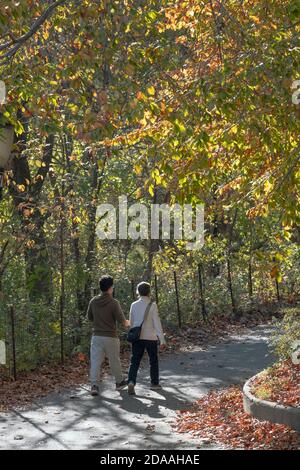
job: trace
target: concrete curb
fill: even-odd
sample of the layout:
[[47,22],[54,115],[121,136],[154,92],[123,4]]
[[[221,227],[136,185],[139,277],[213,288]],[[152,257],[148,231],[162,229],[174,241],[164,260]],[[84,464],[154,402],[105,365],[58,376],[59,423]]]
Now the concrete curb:
[[273,423],[284,424],[297,431],[300,432],[300,408],[282,405],[275,402],[272,402],[260,399],[254,396],[251,392],[252,382],[264,372],[263,371],[249,379],[245,384],[243,388],[243,398],[244,410],[259,420],[265,421],[269,421]]

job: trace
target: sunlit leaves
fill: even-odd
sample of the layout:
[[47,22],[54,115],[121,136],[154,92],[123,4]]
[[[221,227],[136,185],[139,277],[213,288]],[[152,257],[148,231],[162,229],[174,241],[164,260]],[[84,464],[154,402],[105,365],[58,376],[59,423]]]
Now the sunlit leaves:
[[221,442],[233,448],[252,449],[284,449],[288,450],[293,449],[297,449],[299,445],[299,436],[297,432],[291,430],[285,426],[268,422],[262,422],[255,419],[244,411],[243,406],[243,394],[240,388],[232,386],[226,389],[212,392],[197,401],[191,409],[184,410],[177,416],[176,430],[180,432],[188,432],[193,436],[199,438],[208,438],[214,442]]
[[174,122],[174,126],[175,130],[179,133],[184,133],[186,132],[186,128],[184,124],[180,121],[177,119],[175,119]]

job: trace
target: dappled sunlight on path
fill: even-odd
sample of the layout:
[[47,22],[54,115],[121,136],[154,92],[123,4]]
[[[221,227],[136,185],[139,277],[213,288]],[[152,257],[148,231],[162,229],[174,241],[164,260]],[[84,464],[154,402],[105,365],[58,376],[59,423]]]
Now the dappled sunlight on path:
[[163,390],[158,392],[149,391],[148,367],[144,367],[140,372],[140,381],[136,389],[137,395],[133,397],[128,396],[127,391],[115,392],[112,381],[106,380],[102,383],[102,389],[99,397],[91,398],[88,385],[49,396],[32,405],[31,409],[23,411],[18,410],[0,414],[0,449],[128,449],[168,449],[217,448],[206,443],[175,434],[171,429],[170,422],[174,419],[176,410],[186,408],[190,402],[211,390],[233,384],[242,383],[248,378],[271,363],[273,359],[269,352],[267,340],[271,332],[270,326],[259,326],[240,336],[232,336],[224,341],[211,345],[205,351],[198,348],[164,357],[161,362],[161,370]]

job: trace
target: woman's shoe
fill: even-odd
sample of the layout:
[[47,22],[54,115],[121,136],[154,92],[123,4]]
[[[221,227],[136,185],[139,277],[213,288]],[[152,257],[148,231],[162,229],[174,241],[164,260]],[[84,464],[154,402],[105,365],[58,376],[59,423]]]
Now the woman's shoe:
[[151,384],[150,389],[153,390],[162,390],[162,386],[159,384]]
[[99,394],[99,387],[97,385],[93,385],[91,388],[91,395],[94,396],[98,396]]
[[120,390],[124,389],[127,385],[127,381],[126,380],[122,380],[120,383],[116,383],[116,390]]
[[132,382],[131,381],[128,385],[128,394],[131,395],[135,395],[135,384]]

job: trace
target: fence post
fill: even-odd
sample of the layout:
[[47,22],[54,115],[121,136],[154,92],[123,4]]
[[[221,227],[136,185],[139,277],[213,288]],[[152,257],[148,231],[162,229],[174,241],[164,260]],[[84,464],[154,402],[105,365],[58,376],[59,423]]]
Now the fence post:
[[248,265],[248,288],[249,296],[251,303],[253,300],[253,278],[252,261],[252,257],[250,254]]
[[61,364],[64,364],[64,299],[62,294],[60,297],[60,348]]
[[154,277],[155,291],[156,304],[158,305],[158,293],[157,280],[157,276],[155,273]]
[[227,269],[228,283],[228,287],[231,299],[232,309],[233,317],[236,318],[237,316],[237,310],[236,303],[234,295],[232,281],[231,264],[230,259],[228,254],[227,261]]
[[206,305],[205,306],[204,289],[203,281],[202,276],[201,265],[199,262],[198,267],[198,271],[199,289],[201,302],[202,314],[204,320],[206,320],[207,316]]
[[281,298],[280,300],[280,295],[279,284],[277,278],[275,278],[276,289],[277,297],[277,301],[280,302]]
[[178,325],[180,329],[182,327],[181,314],[180,306],[179,301],[178,286],[177,282],[177,278],[176,271],[173,272],[174,278],[175,289],[176,297],[177,308],[178,320]]
[[10,309],[11,328],[12,344],[12,348],[13,368],[13,376],[14,380],[17,380],[17,376],[16,357],[16,353],[15,334],[15,321],[14,308],[11,304]]
[[61,364],[64,364],[64,319],[65,297],[65,264],[64,241],[64,224],[65,226],[64,212],[65,208],[64,199],[65,188],[64,181],[62,181],[61,198],[60,226],[60,264],[61,284],[60,307],[60,346]]

